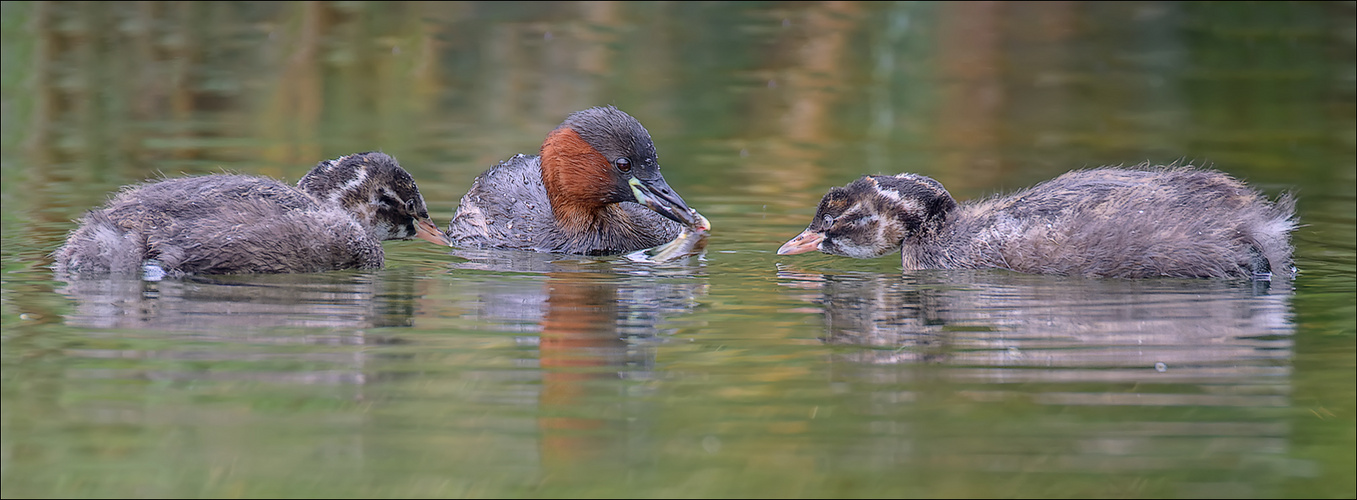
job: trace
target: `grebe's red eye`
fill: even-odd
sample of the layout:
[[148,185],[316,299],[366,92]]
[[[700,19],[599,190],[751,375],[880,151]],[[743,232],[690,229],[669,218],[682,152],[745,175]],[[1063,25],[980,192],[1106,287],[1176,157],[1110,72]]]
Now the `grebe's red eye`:
[[626,173],[630,172],[631,168],[629,160],[626,158],[620,158],[615,162],[619,171]]

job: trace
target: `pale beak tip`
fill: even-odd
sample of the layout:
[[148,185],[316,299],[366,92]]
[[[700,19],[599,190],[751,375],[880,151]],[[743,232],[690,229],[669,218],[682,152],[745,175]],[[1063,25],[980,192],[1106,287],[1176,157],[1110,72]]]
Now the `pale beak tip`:
[[777,252],[778,255],[793,255],[818,250],[818,246],[823,241],[824,236],[820,234],[811,232],[807,230],[787,242],[780,247]]
[[443,246],[452,246],[450,239],[429,220],[422,220],[417,222],[416,227],[416,237]]

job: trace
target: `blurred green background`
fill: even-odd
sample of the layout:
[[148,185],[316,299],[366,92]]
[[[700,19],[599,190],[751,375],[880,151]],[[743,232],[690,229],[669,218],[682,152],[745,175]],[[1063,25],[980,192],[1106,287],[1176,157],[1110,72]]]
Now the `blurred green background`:
[[[391,496],[847,496],[1354,497],[1357,283],[1357,5],[1353,2],[296,2],[7,2],[0,4],[3,39],[0,77],[1,347],[0,475],[4,497]],[[516,153],[535,153],[544,135],[572,111],[608,103],[638,117],[655,139],[666,179],[714,225],[707,261],[660,271],[602,260],[505,264],[414,243],[388,243],[385,271],[179,282],[70,284],[52,280],[49,257],[81,214],[121,186],[154,177],[232,171],[296,180],[320,160],[369,149],[387,152],[414,174],[437,222],[446,222],[477,173]],[[1144,162],[1209,164],[1272,194],[1297,192],[1302,226],[1295,234],[1300,277],[1260,296],[1219,282],[1105,283],[988,273],[900,276],[898,261],[774,256],[773,249],[804,227],[825,190],[868,173],[918,172],[937,178],[960,200],[1020,188],[1075,168]],[[1151,329],[1176,338],[1156,340],[1177,379],[1158,379],[1149,354],[1123,342]],[[884,344],[862,340],[865,329],[888,336]]]

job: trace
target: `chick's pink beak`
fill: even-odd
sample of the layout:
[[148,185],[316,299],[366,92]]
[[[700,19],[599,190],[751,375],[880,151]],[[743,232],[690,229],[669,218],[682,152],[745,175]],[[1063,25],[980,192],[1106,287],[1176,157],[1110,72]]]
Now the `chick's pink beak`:
[[809,252],[818,250],[818,246],[824,240],[824,235],[807,229],[780,247],[777,252],[778,255],[791,255]]
[[449,246],[450,242],[446,236],[437,228],[431,220],[425,219],[416,221],[416,237],[420,238],[433,243],[445,246]]

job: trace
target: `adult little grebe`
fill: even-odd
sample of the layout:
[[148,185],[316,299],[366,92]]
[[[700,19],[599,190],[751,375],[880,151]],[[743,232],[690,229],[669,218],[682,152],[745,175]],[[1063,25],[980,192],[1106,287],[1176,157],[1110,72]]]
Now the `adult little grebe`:
[[516,155],[481,174],[461,200],[446,232],[455,247],[500,248],[571,254],[613,255],[655,246],[677,238],[685,225],[706,231],[706,221],[692,209],[667,184],[660,171],[655,148],[649,133],[636,119],[612,106],[591,108],[572,114],[546,137],[538,156]]
[[140,272],[148,261],[170,275],[310,272],[350,268],[381,268],[385,260],[380,241],[417,237],[446,246],[448,240],[429,219],[425,203],[411,176],[388,155],[372,151],[320,162],[294,188],[267,178],[230,174],[221,174],[161,180],[125,188],[103,207],[90,211],[53,256],[58,273]]
[[1286,277],[1292,275],[1290,233],[1295,227],[1293,198],[1287,193],[1272,204],[1263,195],[1222,172],[1184,167],[1141,167],[1133,168],[1100,168],[1070,172],[1017,193],[958,205],[938,181],[921,175],[867,176],[825,194],[809,227],[777,250],[781,255],[815,251],[858,258],[871,258],[900,250],[904,270],[980,268],[1001,268],[1027,273],[1129,278],[1156,277],[1251,277],[1268,280],[1274,272]]

